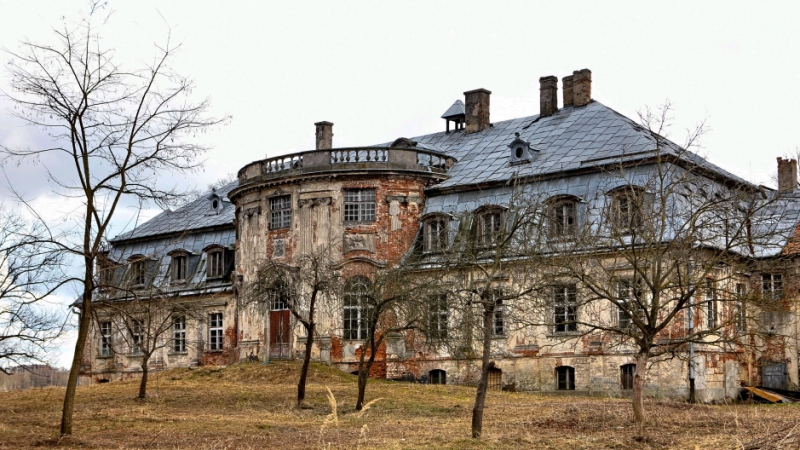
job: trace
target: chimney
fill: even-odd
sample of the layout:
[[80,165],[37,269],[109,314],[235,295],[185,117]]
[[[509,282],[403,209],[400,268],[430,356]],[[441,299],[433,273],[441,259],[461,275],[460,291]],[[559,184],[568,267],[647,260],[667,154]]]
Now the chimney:
[[570,75],[562,78],[563,90],[563,107],[569,106],[573,105],[573,77],[574,76]]
[[583,70],[573,72],[573,104],[577,107],[587,105],[591,100],[591,71],[588,69],[581,69]]
[[482,131],[490,125],[490,96],[491,92],[482,88],[475,90],[464,92],[465,98],[465,107],[466,121],[465,134],[468,134]]
[[332,131],[333,123],[323,121],[315,123],[316,129],[316,149],[319,150],[332,149],[332,139],[333,135]]
[[784,159],[778,156],[777,160],[778,164],[778,188],[779,192],[792,192],[797,186],[797,159]]
[[540,86],[540,117],[547,117],[553,115],[558,110],[557,103],[557,77],[553,76],[547,76],[539,78]]

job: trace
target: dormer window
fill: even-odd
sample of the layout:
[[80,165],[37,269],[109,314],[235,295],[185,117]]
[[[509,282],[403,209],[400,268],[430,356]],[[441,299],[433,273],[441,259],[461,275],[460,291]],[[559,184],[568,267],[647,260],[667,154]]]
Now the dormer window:
[[136,256],[131,258],[130,257],[129,275],[129,279],[132,286],[137,287],[141,287],[145,285],[146,277],[146,259],[142,256]]
[[515,133],[515,139],[508,146],[510,149],[510,159],[511,164],[516,164],[528,162],[532,159],[533,153],[536,150],[532,148],[529,142],[525,141],[520,138],[520,133]]
[[425,221],[423,227],[423,251],[426,253],[437,252],[446,250],[448,246],[448,222],[446,218],[442,216],[435,216]]
[[207,250],[207,278],[213,278],[222,277],[224,274],[224,249],[220,247],[218,247]]
[[172,255],[171,266],[171,283],[180,283],[185,282],[187,278],[188,260],[188,254],[181,252],[179,252]]
[[505,210],[499,207],[490,207],[482,210],[478,214],[478,219],[477,240],[479,245],[484,246],[493,246],[501,242],[504,236]]
[[223,208],[222,197],[217,194],[215,187],[209,197],[208,197],[210,209],[217,214],[219,214]]

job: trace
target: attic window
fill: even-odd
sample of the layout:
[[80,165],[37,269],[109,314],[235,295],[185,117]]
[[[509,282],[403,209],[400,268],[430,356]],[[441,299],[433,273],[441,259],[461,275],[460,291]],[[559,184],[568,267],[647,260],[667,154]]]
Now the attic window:
[[210,204],[211,210],[218,214],[222,209],[222,200],[220,196],[216,193],[216,189],[214,187],[211,194],[208,198],[210,200]]
[[531,147],[529,142],[522,140],[519,133],[515,133],[515,139],[507,146],[511,149],[510,160],[511,164],[518,164],[528,162],[532,159],[533,152],[537,151]]

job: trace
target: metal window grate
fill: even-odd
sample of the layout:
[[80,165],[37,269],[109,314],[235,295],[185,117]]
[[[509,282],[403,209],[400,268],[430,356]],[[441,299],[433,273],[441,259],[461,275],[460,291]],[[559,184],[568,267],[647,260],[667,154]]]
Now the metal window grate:
[[270,198],[270,229],[273,230],[289,228],[291,225],[291,195],[284,195],[281,196]]
[[376,213],[376,197],[374,189],[346,189],[344,192],[344,222],[364,222],[375,221]]

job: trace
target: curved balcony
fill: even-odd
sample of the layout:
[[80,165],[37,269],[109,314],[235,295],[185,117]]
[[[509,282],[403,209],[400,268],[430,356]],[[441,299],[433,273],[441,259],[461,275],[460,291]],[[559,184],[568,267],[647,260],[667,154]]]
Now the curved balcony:
[[416,172],[443,179],[447,178],[447,172],[457,160],[443,153],[415,148],[381,147],[356,147],[352,148],[331,149],[308,151],[273,157],[248,164],[237,173],[240,185],[248,183],[298,175],[333,173],[358,173],[366,171],[387,171]]

